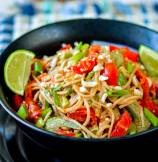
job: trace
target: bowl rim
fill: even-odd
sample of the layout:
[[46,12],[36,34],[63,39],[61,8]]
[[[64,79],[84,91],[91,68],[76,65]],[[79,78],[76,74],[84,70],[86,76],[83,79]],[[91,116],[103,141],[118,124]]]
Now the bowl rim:
[[[158,130],[158,127],[152,128],[148,130],[131,135],[127,135],[122,137],[106,138],[84,138],[70,137],[62,135],[60,135],[56,133],[50,132],[41,128],[39,128],[35,126],[30,122],[26,120],[21,119],[16,113],[13,109],[11,111],[7,106],[2,100],[0,96],[0,106],[13,118],[21,124],[22,124],[29,128],[29,129],[33,129],[33,130],[38,132],[39,133],[44,134],[53,138],[58,138],[71,141],[80,142],[102,142],[112,142],[124,140],[129,140],[137,137],[141,137],[145,135],[153,132],[157,130]],[[154,33],[158,34],[158,33],[156,30],[150,29],[144,26],[129,22],[117,20],[110,19],[96,18],[76,18],[78,19],[74,19],[61,21],[50,23],[34,29],[22,35],[16,39],[12,41],[0,55],[0,59],[10,47],[13,44],[27,36],[39,30],[52,26],[65,24],[74,23],[80,21],[102,21],[114,23],[130,25],[131,26],[140,28]]]

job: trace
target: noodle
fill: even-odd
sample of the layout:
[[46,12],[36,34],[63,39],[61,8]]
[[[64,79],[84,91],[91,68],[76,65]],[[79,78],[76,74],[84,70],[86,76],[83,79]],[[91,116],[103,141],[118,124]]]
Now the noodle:
[[114,107],[120,103],[122,103],[122,101],[125,101],[123,100],[129,97],[129,95],[124,95],[126,96],[123,96],[116,100],[113,104],[112,108],[116,108]]
[[78,89],[78,86],[74,85],[73,87],[76,93],[80,96],[84,98],[90,98],[94,96],[97,90],[96,88],[92,89],[92,91],[90,95],[85,95],[81,93]]
[[114,113],[111,108],[107,108],[105,105],[101,104],[98,102],[92,99],[93,102],[98,105],[106,109],[109,113],[111,117],[111,124],[108,132],[108,136],[109,138],[113,127],[114,121],[114,117],[115,119],[114,114]]
[[122,66],[118,69],[124,74],[125,77],[129,78],[129,75],[127,71],[124,66]]
[[86,119],[84,123],[83,122],[83,126],[87,126],[90,121],[90,108],[87,100],[85,98],[84,100],[84,104],[86,108],[87,112],[86,110],[87,114]]
[[136,67],[130,76],[128,81],[124,87],[123,85],[123,89],[125,89],[130,86],[130,84],[132,81],[132,79],[137,69],[137,67]]
[[65,109],[65,113],[72,112],[76,110],[80,107],[82,106],[83,101],[80,97],[78,101],[78,102],[71,107],[69,107]]

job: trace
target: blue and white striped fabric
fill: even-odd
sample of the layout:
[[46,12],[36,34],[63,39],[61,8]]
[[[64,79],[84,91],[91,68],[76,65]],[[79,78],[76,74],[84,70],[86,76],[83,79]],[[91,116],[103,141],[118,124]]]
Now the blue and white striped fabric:
[[[32,3],[31,0],[12,0],[12,2],[15,1],[15,3],[8,5],[6,9],[2,12],[0,6],[0,54],[11,41],[30,30],[43,25],[53,22],[70,19],[79,18],[97,17],[109,19],[114,19],[132,22],[142,25],[146,26],[153,29],[158,30],[158,2],[156,1],[146,1],[143,3],[139,1],[132,3],[123,3],[128,1],[123,2],[120,0],[99,0],[101,1],[95,0],[90,0],[92,1],[87,0],[65,1],[65,3],[54,0],[46,0]],[[10,2],[11,0],[5,0]],[[7,12],[11,10],[13,12]]]
[[13,23],[14,19],[13,16],[8,16],[6,17],[0,18],[0,53],[5,49],[12,39],[13,35],[13,27],[14,21]]

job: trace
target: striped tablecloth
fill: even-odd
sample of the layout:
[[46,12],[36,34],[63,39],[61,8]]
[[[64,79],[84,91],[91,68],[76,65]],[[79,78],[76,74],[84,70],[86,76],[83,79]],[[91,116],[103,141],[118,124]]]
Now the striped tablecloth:
[[155,30],[158,30],[158,2],[150,0],[142,1],[134,2],[131,0],[132,3],[125,1],[124,2],[115,0],[76,0],[63,2],[52,0],[48,0],[35,2],[19,0],[15,0],[15,3],[10,3],[4,7],[0,6],[0,53],[5,49],[10,42],[26,32],[37,27],[53,22],[70,19],[79,18],[101,18],[122,20],[135,23],[146,26]]

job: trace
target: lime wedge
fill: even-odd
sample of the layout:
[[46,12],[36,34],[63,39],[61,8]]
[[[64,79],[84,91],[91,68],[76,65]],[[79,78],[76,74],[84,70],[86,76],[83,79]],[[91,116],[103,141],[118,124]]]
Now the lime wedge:
[[17,94],[22,95],[24,94],[24,90],[29,78],[31,70],[31,66],[32,60],[35,56],[36,55],[32,52],[27,50],[16,50],[15,52],[11,53],[9,57],[7,59],[4,68],[4,75],[5,81],[7,85],[13,92]]
[[150,48],[143,45],[141,45],[138,51],[139,51],[140,57],[141,62],[143,63],[145,67],[148,72],[149,75],[155,77],[157,77],[158,75],[158,53],[155,51],[151,49]]

